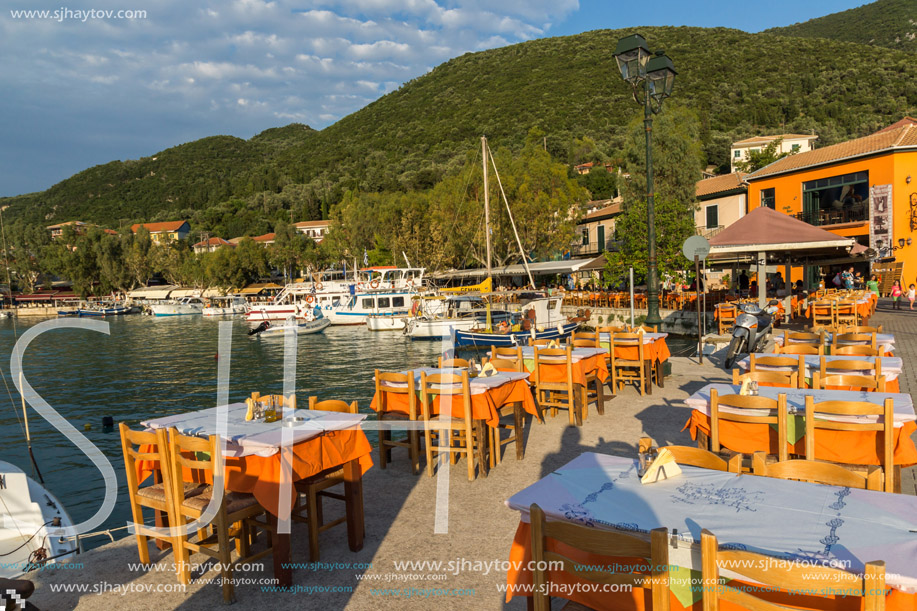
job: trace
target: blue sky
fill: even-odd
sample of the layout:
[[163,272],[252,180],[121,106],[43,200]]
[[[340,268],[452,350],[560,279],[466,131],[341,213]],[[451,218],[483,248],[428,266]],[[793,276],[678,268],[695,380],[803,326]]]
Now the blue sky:
[[[96,0],[53,3],[33,0],[12,0],[0,14],[0,196],[42,190],[83,169],[113,160],[138,158],[187,141],[221,133],[247,138],[265,129],[300,121],[320,129],[449,59],[462,54],[547,36],[574,34],[592,29],[660,25],[725,26],[754,31],[801,21],[863,4],[848,0],[776,0],[751,4],[728,0],[657,0],[651,3],[592,0],[208,0]],[[59,11],[43,17],[13,13],[20,10]]]

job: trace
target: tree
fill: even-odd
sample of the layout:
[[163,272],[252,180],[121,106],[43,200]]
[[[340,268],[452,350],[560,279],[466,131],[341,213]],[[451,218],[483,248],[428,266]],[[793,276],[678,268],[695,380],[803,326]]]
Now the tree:
[[[699,138],[700,122],[693,112],[674,106],[655,117],[653,133],[654,201],[657,256],[657,266],[661,276],[685,268],[688,263],[680,253],[684,240],[694,233],[695,185],[704,166],[704,157]],[[616,283],[631,265],[639,276],[646,276],[648,260],[647,244],[648,240],[646,208],[645,137],[642,120],[636,119],[631,122],[625,149],[625,158],[630,179],[623,182],[624,205],[622,214],[616,219],[615,233],[619,243],[619,251],[606,253],[605,280]]]
[[296,269],[300,268],[307,260],[308,252],[314,248],[314,241],[298,231],[292,226],[284,222],[280,222],[275,227],[275,236],[274,243],[268,248],[268,259],[273,266],[282,269],[286,278],[292,279]]
[[764,149],[752,149],[748,151],[748,160],[738,161],[735,164],[737,170],[746,173],[751,173],[787,156],[795,154],[797,151],[778,152],[783,139],[779,138],[769,143]]

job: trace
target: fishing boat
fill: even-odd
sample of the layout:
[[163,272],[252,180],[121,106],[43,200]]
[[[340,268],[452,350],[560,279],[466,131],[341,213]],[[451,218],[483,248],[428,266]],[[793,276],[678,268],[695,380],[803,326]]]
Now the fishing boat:
[[131,308],[126,306],[98,304],[77,310],[76,315],[80,317],[101,317],[108,316],[123,315],[131,313]]
[[204,316],[230,316],[240,314],[246,314],[249,308],[249,304],[243,297],[236,295],[210,297],[201,311]]
[[298,322],[296,317],[290,316],[282,323],[272,323],[269,321],[264,321],[257,326],[251,329],[248,333],[249,337],[253,339],[270,338],[283,338],[288,330],[291,330],[298,335],[305,334],[313,334],[322,332],[331,325],[330,320],[324,316],[313,318],[304,322]]
[[79,539],[71,538],[74,524],[61,502],[49,491],[13,464],[0,460],[0,551],[3,560],[0,564],[0,578],[14,579],[32,570],[73,558],[80,550]]
[[[422,299],[413,316],[404,318],[404,334],[414,340],[439,339],[449,337],[457,330],[467,331],[486,324],[487,312],[486,305],[482,297],[475,295],[457,295],[449,297],[443,296]],[[512,313],[502,310],[491,310],[491,323],[499,323],[505,320],[511,322],[513,318]],[[489,292],[489,282],[484,286]]]
[[342,301],[326,313],[332,324],[337,325],[353,325],[366,324],[370,316],[385,318],[402,318],[409,314],[409,304],[413,293],[408,291],[398,292],[381,292],[359,292]]
[[521,319],[495,324],[490,331],[482,324],[468,330],[456,329],[452,336],[456,347],[509,347],[519,345],[527,345],[529,340],[558,340],[567,338],[578,328],[580,323],[569,320],[561,314],[562,301],[560,297],[551,298],[536,294],[524,294],[519,295]]
[[167,316],[186,315],[201,314],[204,306],[203,300],[199,297],[186,297],[176,300],[169,300],[162,303],[149,305],[150,311],[155,316]]

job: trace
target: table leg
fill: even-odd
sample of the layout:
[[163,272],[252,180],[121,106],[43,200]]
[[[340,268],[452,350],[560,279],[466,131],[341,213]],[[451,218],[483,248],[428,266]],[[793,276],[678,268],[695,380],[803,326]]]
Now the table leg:
[[582,385],[578,384],[573,384],[574,391],[573,404],[575,423],[576,426],[581,427],[583,424],[583,417],[584,406],[582,401],[583,389]]
[[656,361],[657,379],[657,383],[660,388],[664,388],[664,361]]
[[273,532],[271,533],[272,541],[272,553],[274,573],[274,577],[277,581],[277,585],[283,587],[288,587],[292,585],[292,570],[290,566],[291,558],[291,537],[290,533],[278,533],[278,517],[267,511],[267,520]]
[[485,461],[487,460],[486,452],[488,444],[486,435],[487,425],[483,420],[474,420],[473,426],[474,428],[474,436],[477,441],[474,452],[477,456],[479,467],[479,471],[482,477],[487,477],[487,465]]
[[647,395],[652,395],[652,390],[653,386],[652,381],[653,374],[652,369],[652,361],[645,359],[644,362],[644,373],[646,384],[646,391]]
[[364,513],[362,479],[362,473],[358,458],[347,462],[343,467],[344,475],[344,489],[349,549],[354,552],[360,551],[363,547],[364,539]]
[[522,460],[524,455],[523,441],[524,435],[524,431],[523,402],[516,402],[513,404],[514,414],[515,437],[516,455],[517,460]]

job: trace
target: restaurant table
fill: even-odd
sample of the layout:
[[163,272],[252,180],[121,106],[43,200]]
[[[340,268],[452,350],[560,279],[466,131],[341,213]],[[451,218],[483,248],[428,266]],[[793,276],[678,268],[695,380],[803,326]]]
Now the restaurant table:
[[[831,371],[831,363],[838,361],[860,361],[874,363],[879,360],[881,367],[881,373],[886,379],[886,391],[890,393],[900,393],[898,378],[903,369],[903,359],[896,357],[883,357],[836,355],[819,356],[815,355],[804,355],[805,370],[804,375],[810,388],[814,372],[820,370],[820,358],[826,358],[827,370]],[[795,371],[794,367],[780,367],[756,365],[757,368],[763,371]],[[737,367],[744,372],[749,369],[750,357],[745,357],[736,363]],[[856,371],[844,370],[845,375],[870,375],[870,370]],[[796,359],[797,355],[758,354],[755,358],[762,358],[772,356],[784,356]]]
[[[776,399],[779,394],[785,394],[789,416],[787,420],[787,451],[792,454],[805,455],[805,396],[812,396],[816,402],[833,400],[848,401],[862,401],[882,405],[886,398],[893,398],[894,420],[893,460],[896,466],[909,466],[917,464],[917,448],[909,436],[917,430],[916,417],[911,396],[907,394],[835,390],[798,389],[761,386],[758,391],[760,396]],[[880,431],[844,431],[820,430],[815,440],[815,459],[858,465],[881,465],[882,443]],[[777,436],[776,425],[720,421],[720,446],[745,454],[761,451],[777,455]],[[692,439],[697,439],[698,432],[710,437],[710,391],[715,388],[721,396],[739,393],[740,386],[725,384],[709,384],[685,399],[683,406],[693,409],[685,427],[690,429]],[[824,414],[820,418],[850,421],[850,416],[832,416]],[[735,411],[728,408],[722,408],[727,412]]]
[[[652,370],[656,370],[656,383],[660,388],[664,388],[664,375],[662,363],[668,360],[671,354],[666,343],[667,333],[646,332],[643,339],[644,361],[648,380],[652,381]],[[614,353],[615,359],[636,360],[638,355],[636,347],[631,348],[617,347]],[[607,333],[601,333],[599,342],[600,346],[606,349],[610,349],[611,335]],[[647,394],[652,394],[652,385],[650,382],[647,389]]]
[[[587,376],[595,372],[601,382],[604,383],[610,378],[605,357],[608,353],[607,348],[574,347],[571,351],[571,358],[573,369],[573,378],[574,384],[584,385]],[[542,358],[540,372],[542,380],[548,382],[564,382],[566,378],[565,364],[555,364],[553,358],[547,362]],[[521,347],[524,368],[529,372],[533,372],[534,366],[534,347],[530,346]],[[540,350],[546,349],[539,346]],[[488,356],[492,356],[489,350]]]
[[[892,589],[886,597],[886,610],[917,609],[917,537],[914,533],[917,497],[716,471],[683,465],[681,476],[649,485],[640,484],[637,460],[594,453],[585,453],[508,499],[505,505],[520,512],[520,521],[510,550],[506,602],[516,595],[527,595],[523,588],[532,584],[532,574],[527,565],[531,558],[530,506],[537,503],[549,520],[567,521],[603,530],[620,530],[648,539],[650,530],[664,526],[670,530],[669,557],[670,602],[672,610],[701,609],[701,568],[700,529],[707,529],[717,536],[719,545],[812,564],[849,563],[849,570],[862,572],[866,562],[878,560],[886,562],[886,586]],[[569,598],[594,609],[641,610],[650,606],[641,589],[611,594],[573,587]],[[628,563],[619,559],[582,552],[549,539],[545,549],[564,553],[575,562],[596,566]],[[806,596],[807,609],[860,609],[852,599]],[[582,582],[569,574],[548,572],[550,581],[575,585]],[[793,596],[786,592],[773,592],[762,595],[782,604],[792,604]],[[737,575],[721,568],[721,576],[734,579]],[[720,603],[723,611],[737,609],[730,604]]]
[[[876,341],[877,347],[884,347],[887,353],[891,353],[894,349],[895,339],[893,334],[881,333],[876,333]],[[775,333],[773,336],[776,345],[782,347],[784,342],[784,337],[783,333]],[[830,348],[833,333],[827,332],[824,335],[826,345]],[[844,345],[864,345],[867,343],[865,342],[852,342]],[[790,343],[800,343],[792,339]]]
[[[867,324],[868,320],[872,314],[873,304],[871,299],[867,298],[862,298],[855,301],[857,315],[864,325]],[[806,308],[805,317],[811,319],[812,306],[816,302],[810,301]]]
[[[281,437],[285,433],[292,437],[292,482],[315,476],[327,470],[344,467],[344,490],[349,547],[353,552],[362,549],[364,534],[362,476],[372,465],[370,443],[359,425],[368,415],[299,409],[284,412],[284,417],[301,417],[305,420],[287,428],[282,422],[245,421],[246,404],[239,403],[227,405],[227,426],[222,436],[225,441],[225,485],[228,491],[253,494],[260,505],[267,510],[271,521],[288,519],[297,495],[291,488],[290,507],[280,507],[281,480]],[[183,435],[203,437],[217,434],[217,407],[142,421],[142,425],[150,429],[174,427]],[[292,580],[290,561],[290,534],[275,533],[273,553],[274,573],[280,585],[290,585]],[[138,480],[142,481],[156,468],[150,461],[143,461],[138,464]]]

